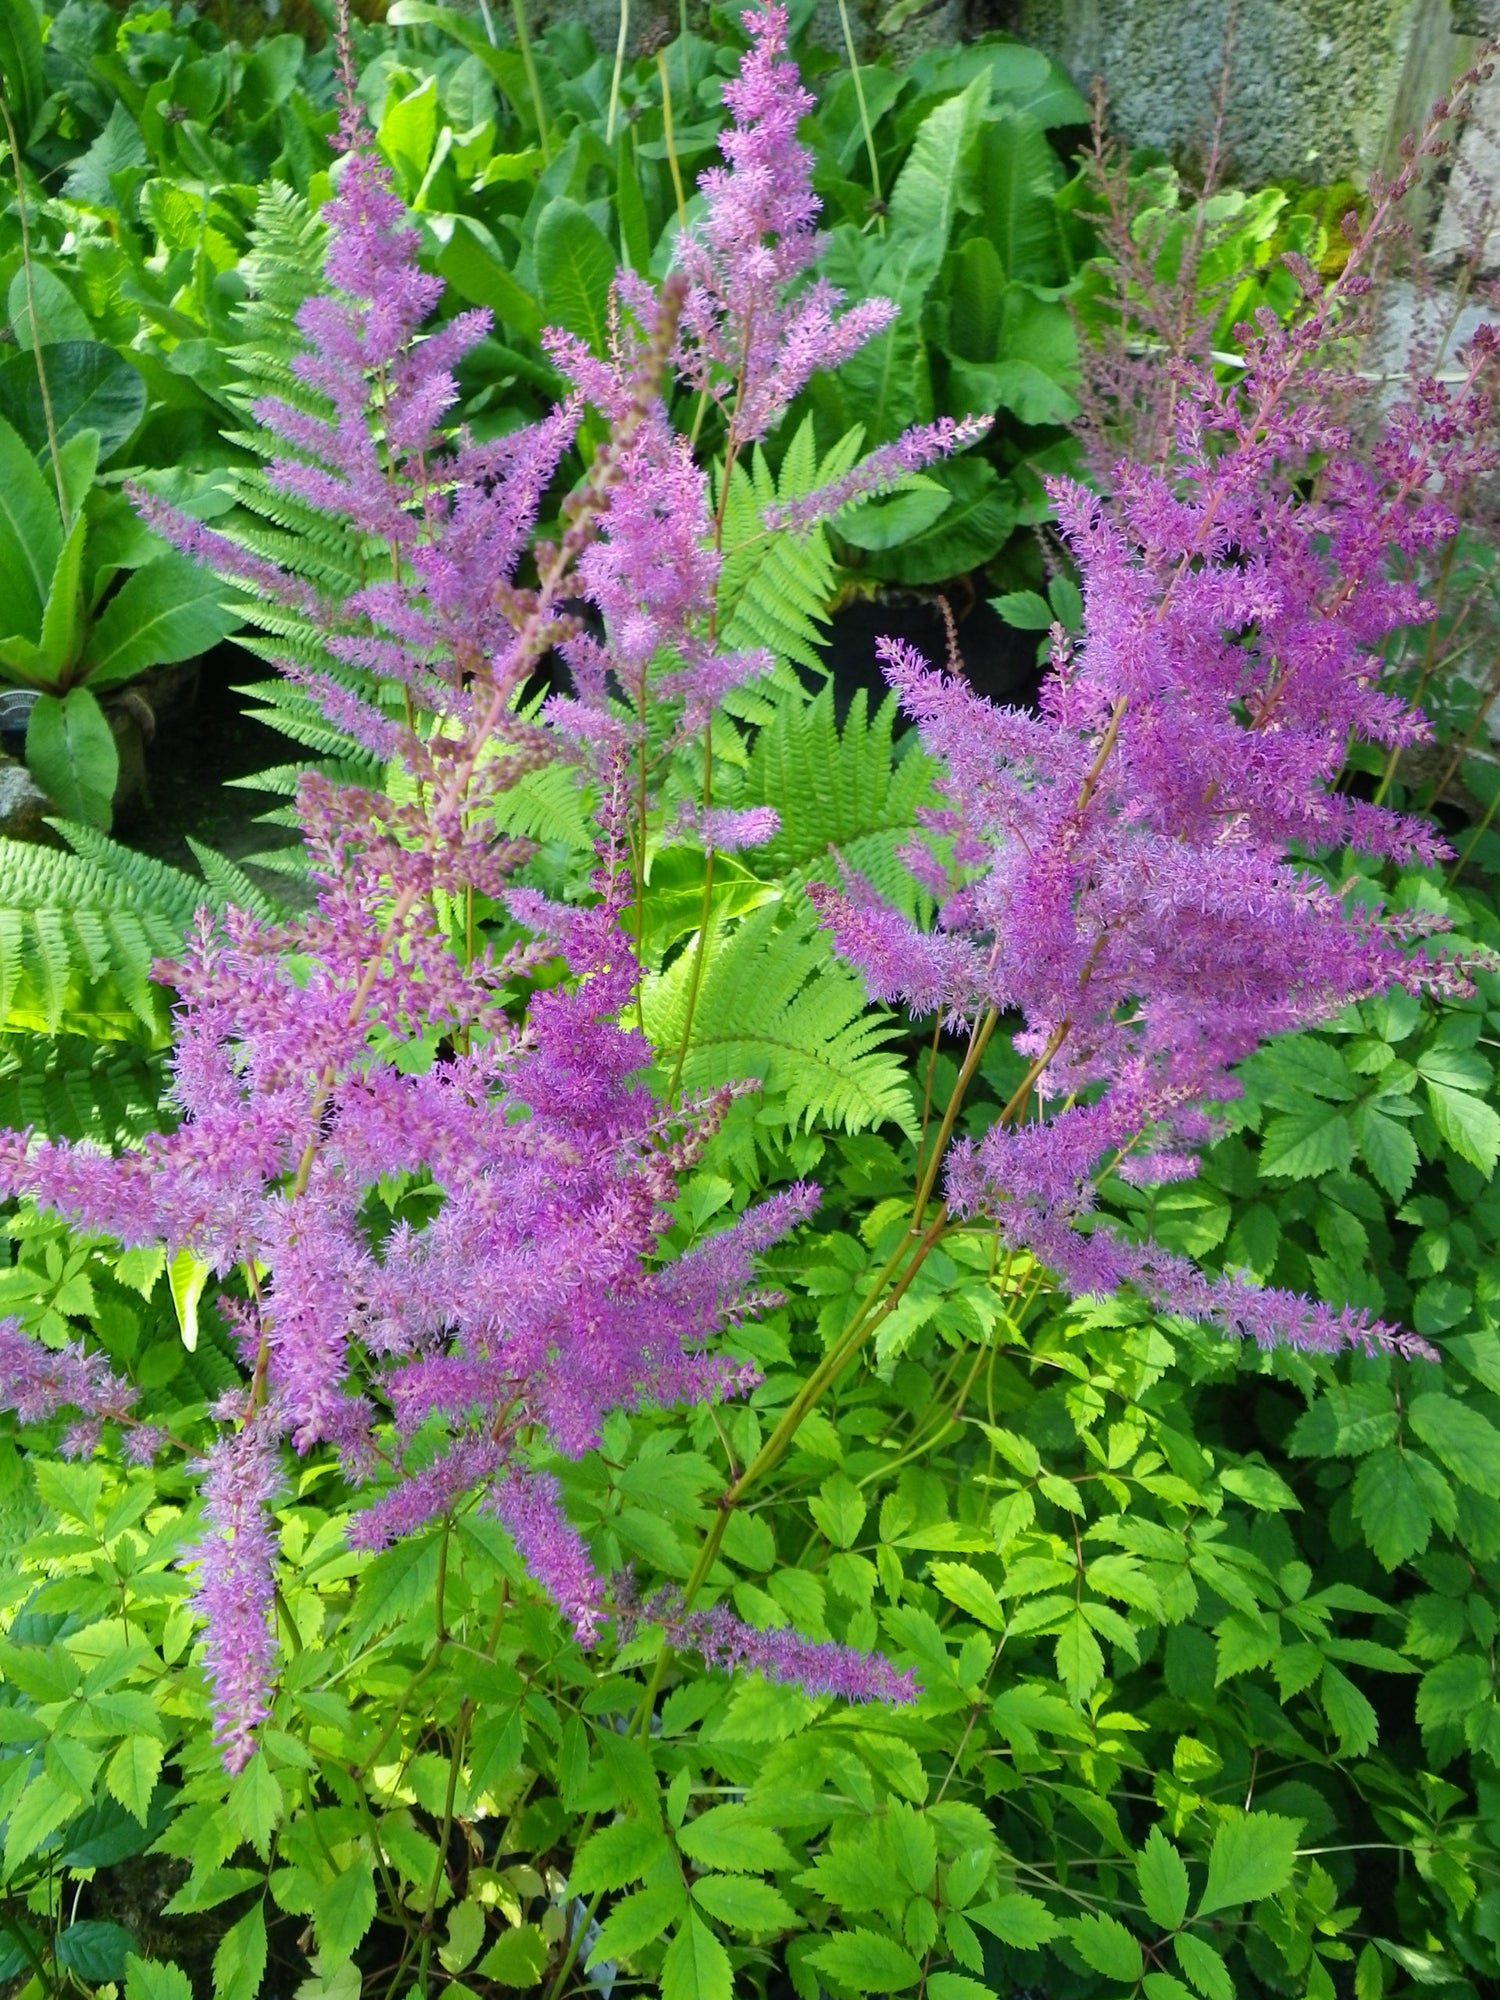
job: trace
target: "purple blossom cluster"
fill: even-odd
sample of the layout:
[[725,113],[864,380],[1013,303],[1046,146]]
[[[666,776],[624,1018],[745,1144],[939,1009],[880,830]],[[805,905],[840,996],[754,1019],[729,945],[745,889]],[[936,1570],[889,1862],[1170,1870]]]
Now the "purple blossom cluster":
[[[786,1188],[675,1259],[660,1253],[671,1201],[727,1106],[729,1091],[670,1108],[644,1081],[652,1050],[635,1027],[638,970],[620,919],[631,901],[625,761],[653,703],[693,729],[761,659],[717,649],[712,620],[718,561],[704,475],[667,419],[665,391],[675,359],[716,392],[721,366],[739,371],[732,423],[756,436],[808,375],[883,324],[888,308],[855,309],[824,339],[832,295],[803,279],[815,248],[806,156],[791,143],[782,11],[756,14],[722,172],[706,177],[707,234],[657,292],[621,276],[607,355],[558,335],[551,345],[572,392],[543,420],[487,444],[445,432],[457,360],[489,324],[476,312],[423,332],[442,287],[416,264],[416,238],[372,148],[348,74],[325,290],[302,309],[304,406],[271,398],[255,414],[285,448],[271,479],[386,551],[385,572],[335,603],[210,529],[153,507],[153,524],[237,584],[313,622],[335,672],[284,663],[338,726],[407,776],[388,792],[308,775],[297,795],[315,901],[295,922],[200,915],[170,976],[178,994],[171,1074],[177,1125],[119,1158],[18,1133],[0,1142],[0,1185],[122,1242],[191,1252],[245,1294],[222,1302],[239,1336],[248,1384],[224,1400],[202,1471],[206,1536],[196,1555],[217,1739],[230,1769],[242,1767],[273,1698],[276,1545],[269,1514],[286,1450],[331,1449],[366,1499],[351,1539],[376,1549],[478,1496],[586,1644],[597,1638],[603,1589],[546,1461],[587,1451],[609,1411],[743,1394],[759,1377],[720,1342],[771,1297],[754,1284],[756,1257],[812,1211],[816,1189]],[[525,846],[495,837],[494,803],[519,777],[584,738],[598,782],[599,868],[586,906],[562,907],[513,881]],[[82,1349],[47,1355],[0,1329],[0,1389],[31,1418],[71,1405],[85,1426],[127,1419],[130,1391]],[[603,440],[547,537],[538,524],[588,403],[603,417]],[[539,724],[518,715],[519,690],[551,647],[568,659],[577,688]],[[457,897],[503,910],[497,941],[454,935],[447,916]],[[766,817],[710,814],[696,831],[725,845],[768,837]],[[381,1220],[380,1190],[420,1186],[426,1220]],[[598,637],[575,615],[578,598],[598,617]]]
[[625,1608],[621,1620],[628,1634],[639,1622],[657,1625],[674,1651],[695,1651],[709,1668],[757,1671],[774,1684],[795,1686],[812,1695],[827,1695],[855,1704],[871,1703],[910,1704],[921,1691],[911,1670],[897,1671],[881,1655],[864,1653],[836,1642],[805,1639],[789,1627],[756,1628],[733,1614],[725,1603],[699,1609],[689,1607],[675,1586],[655,1592],[639,1609]]
[[1475,350],[1463,382],[1394,413],[1372,455],[1357,457],[1327,408],[1336,383],[1312,364],[1328,336],[1326,300],[1290,333],[1269,316],[1243,330],[1244,378],[1223,388],[1205,371],[1182,385],[1166,469],[1120,460],[1105,494],[1060,481],[1050,489],[1085,599],[1082,638],[1057,633],[1038,714],[994,705],[895,642],[881,648],[887,677],[944,770],[934,843],[908,859],[940,905],[936,929],[920,932],[856,878],[820,900],[838,946],[862,971],[872,995],[987,1029],[1001,1016],[1019,1016],[1025,1083],[983,1139],[952,1148],[945,1191],[955,1209],[992,1214],[1006,1243],[1029,1251],[1080,1295],[1134,1283],[1160,1306],[1268,1345],[1422,1348],[1410,1335],[1231,1277],[1211,1280],[1186,1260],[1095,1225],[1096,1179],[1112,1166],[1148,1182],[1193,1172],[1193,1150],[1213,1132],[1212,1107],[1238,1091],[1232,1069],[1265,1038],[1325,1020],[1348,1003],[1393,987],[1462,986],[1461,967],[1417,946],[1424,924],[1336,887],[1304,857],[1346,848],[1399,861],[1434,859],[1442,849],[1432,829],[1337,789],[1351,739],[1392,746],[1420,738],[1423,720],[1379,687],[1381,646],[1391,632],[1427,615],[1413,575],[1453,528],[1442,493],[1472,476],[1488,413],[1489,346]]

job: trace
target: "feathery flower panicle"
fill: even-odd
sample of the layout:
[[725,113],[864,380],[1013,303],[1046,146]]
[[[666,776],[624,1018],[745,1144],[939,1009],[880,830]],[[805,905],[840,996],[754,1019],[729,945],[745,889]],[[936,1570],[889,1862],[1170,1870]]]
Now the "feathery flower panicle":
[[[288,447],[272,477],[390,550],[390,573],[329,604],[212,533],[157,507],[153,522],[231,577],[282,598],[321,629],[331,661],[357,675],[302,674],[332,721],[407,773],[392,795],[309,775],[297,796],[316,899],[294,922],[201,913],[171,974],[179,994],[170,1080],[180,1123],[119,1158],[16,1135],[0,1144],[0,1183],[125,1242],[193,1251],[219,1273],[259,1271],[253,1299],[233,1307],[250,1382],[215,1412],[224,1428],[202,1467],[207,1535],[196,1556],[218,1742],[231,1769],[242,1766],[273,1699],[275,1544],[269,1513],[285,1449],[330,1448],[368,1498],[350,1538],[374,1550],[475,1496],[509,1528],[525,1563],[586,1644],[596,1638],[602,1586],[544,1461],[593,1447],[610,1410],[745,1394],[759,1375],[718,1339],[768,1302],[755,1282],[756,1255],[812,1211],[817,1191],[799,1187],[764,1201],[675,1263],[659,1252],[679,1183],[725,1111],[728,1093],[668,1109],[642,1081],[652,1050],[623,1020],[639,974],[619,917],[633,893],[618,839],[621,784],[607,730],[599,735],[601,862],[589,907],[560,907],[508,880],[524,849],[493,838],[493,801],[558,746],[558,731],[517,718],[515,695],[549,647],[569,646],[586,680],[587,650],[569,602],[583,596],[605,621],[601,668],[647,696],[646,667],[666,653],[684,715],[700,721],[725,687],[762,662],[716,652],[709,637],[716,567],[703,478],[667,422],[661,386],[676,337],[683,287],[623,287],[611,353],[596,358],[560,337],[554,350],[576,391],[540,423],[483,446],[442,433],[456,359],[484,330],[482,314],[422,332],[441,287],[417,267],[414,238],[349,92],[324,292],[304,309],[300,377],[324,402],[316,417],[272,400],[258,414]],[[131,1401],[99,1355],[50,1353],[0,1328],[0,1385],[23,1414],[75,1410],[72,1444],[85,1451]],[[539,513],[588,397],[609,427],[550,544],[535,542]],[[528,935],[507,949],[453,949],[443,900],[471,891],[506,905]],[[436,1198],[432,1220],[368,1240],[367,1200],[382,1183],[421,1173]],[[567,981],[535,992],[519,1029],[507,1010],[515,977],[560,959]],[[409,697],[419,726],[384,700],[392,689]]]
[[757,1671],[773,1683],[798,1687],[806,1694],[831,1696],[854,1704],[877,1703],[904,1705],[915,1701],[920,1690],[911,1671],[898,1672],[879,1654],[867,1654],[836,1642],[807,1640],[788,1627],[756,1628],[737,1617],[722,1603],[701,1610],[685,1607],[681,1592],[670,1586],[656,1593],[636,1611],[625,1611],[625,1623],[657,1623],[674,1650],[697,1652],[708,1667]]
[[203,1517],[210,1532],[197,1549],[199,1572],[194,1602],[206,1621],[204,1665],[213,1693],[215,1738],[228,1771],[240,1771],[254,1752],[256,1730],[269,1714],[276,1659],[274,1612],[277,1547],[267,1511],[282,1482],[276,1427],[263,1415],[213,1445],[203,1469]]
[[957,1210],[992,1214],[1006,1243],[1029,1250],[1077,1294],[1133,1283],[1164,1310],[1210,1321],[1257,1343],[1427,1351],[1424,1344],[1352,1311],[1337,1313],[1233,1277],[1211,1280],[1186,1261],[1090,1225],[1096,1175],[1128,1161],[1136,1178],[1180,1178],[1212,1127],[1209,1108],[1238,1092],[1232,1069],[1268,1036],[1307,1026],[1392,987],[1462,987],[1462,966],[1413,946],[1405,918],[1345,895],[1295,856],[1347,846],[1393,860],[1433,860],[1444,850],[1431,828],[1335,790],[1350,738],[1391,746],[1419,738],[1423,720],[1378,687],[1385,638],[1427,611],[1408,574],[1453,530],[1443,493],[1473,475],[1488,408],[1486,349],[1453,391],[1425,384],[1422,407],[1393,417],[1383,446],[1362,463],[1339,456],[1345,439],[1326,406],[1331,379],[1313,366],[1326,332],[1314,319],[1288,333],[1268,315],[1241,332],[1246,370],[1236,387],[1221,387],[1206,368],[1181,385],[1168,464],[1116,463],[1108,497],[1062,481],[1050,489],[1085,597],[1082,637],[1058,645],[1036,715],[996,707],[893,641],[880,648],[889,681],[945,772],[931,828],[950,839],[958,871],[931,934],[920,933],[857,880],[819,895],[825,922],[874,995],[968,1022],[1019,1014],[1027,1080],[992,1131],[950,1153],[946,1196]]

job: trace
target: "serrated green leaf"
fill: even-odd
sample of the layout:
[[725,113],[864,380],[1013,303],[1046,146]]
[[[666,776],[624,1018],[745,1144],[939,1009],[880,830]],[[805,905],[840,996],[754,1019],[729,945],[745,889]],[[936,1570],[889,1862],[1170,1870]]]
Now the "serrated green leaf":
[[656,1860],[666,1852],[666,1840],[656,1828],[639,1817],[627,1817],[593,1833],[579,1849],[569,1873],[569,1888],[575,1894],[587,1896],[599,1890],[616,1890],[643,1876]]
[[890,1938],[862,1927],[837,1935],[807,1954],[811,1963],[832,1980],[861,1994],[901,1992],[920,1982],[923,1967],[910,1952]]
[[1460,1481],[1491,1498],[1500,1497],[1500,1430],[1470,1404],[1438,1392],[1427,1392],[1412,1399],[1408,1414],[1412,1430],[1430,1447],[1443,1465]]
[[130,1734],[119,1746],[106,1767],[105,1780],[109,1792],[143,1825],[147,1824],[151,1799],[163,1760],[163,1745],[156,1737],[143,1734]]
[[187,1977],[175,1963],[146,1960],[131,1954],[126,1959],[125,2000],[192,2000],[191,1986]]
[[549,1946],[536,1924],[520,1924],[504,1932],[480,1961],[477,1970],[482,1976],[502,1986],[517,1988],[526,1988],[539,1985],[550,1955]]
[[1218,1951],[1190,1932],[1182,1931],[1174,1938],[1173,1945],[1178,1961],[1188,1980],[1206,2000],[1235,2000],[1235,1986],[1222,1956]]
[[1181,1925],[1186,1911],[1189,1889],[1189,1881],[1186,1866],[1177,1850],[1158,1825],[1153,1827],[1136,1861],[1136,1880],[1142,1903],[1151,1919],[1165,1930],[1174,1931]]
[[1038,1898],[1023,1892],[1011,1892],[965,1912],[971,1920],[989,1931],[1003,1943],[1022,1950],[1036,1949],[1061,1934],[1062,1926]]
[[1092,1914],[1070,1920],[1066,1927],[1068,1937],[1085,1963],[1108,1978],[1132,1985],[1141,1978],[1143,1967],[1143,1956],[1140,1943],[1118,1919],[1106,1914]]
[[793,1858],[779,1834],[757,1821],[745,1806],[726,1802],[683,1822],[678,1835],[678,1844],[684,1853],[705,1867],[721,1870],[755,1872],[788,1866]]
[[1207,1883],[1198,1907],[1199,1917],[1230,1907],[1260,1900],[1284,1888],[1293,1873],[1301,1822],[1278,1815],[1255,1810],[1220,1826],[1210,1850]]
[[263,1903],[255,1902],[222,1938],[215,1952],[212,1964],[212,1981],[215,2000],[257,2000],[267,1961],[267,1937]]
[[1006,1622],[1004,1610],[991,1584],[980,1572],[968,1564],[938,1561],[928,1567],[934,1583],[943,1596],[991,1630],[1003,1630]]
[[1435,1515],[1451,1526],[1456,1517],[1451,1490],[1436,1468],[1418,1453],[1391,1445],[1363,1460],[1352,1493],[1353,1512],[1376,1556],[1389,1571],[1427,1547]]
[[733,1979],[728,1955],[714,1933],[693,1911],[690,1911],[668,1947],[662,1967],[660,1989],[662,2000],[732,2000]]
[[615,1958],[632,1959],[647,1945],[659,1940],[683,1916],[686,1905],[686,1890],[679,1879],[665,1885],[632,1893],[616,1903],[602,1927],[590,1954],[590,1963],[602,1963]]
[[692,1883],[692,1898],[712,1916],[735,1930],[758,1936],[768,1935],[796,1926],[796,1915],[783,1896],[769,1884],[751,1876],[718,1874],[700,1877]]
[[320,1894],[313,1915],[320,1955],[325,1965],[334,1966],[350,1958],[374,1920],[376,1901],[372,1863],[362,1855],[333,1880]]

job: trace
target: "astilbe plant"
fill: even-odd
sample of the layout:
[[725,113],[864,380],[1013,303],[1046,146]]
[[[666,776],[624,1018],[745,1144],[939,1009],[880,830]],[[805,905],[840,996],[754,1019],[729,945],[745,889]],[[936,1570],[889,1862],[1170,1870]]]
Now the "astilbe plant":
[[[723,1114],[730,1092],[669,1108],[643,1080],[652,1052],[629,1017],[639,976],[621,919],[632,897],[628,769],[651,705],[699,727],[727,688],[765,663],[715,646],[712,602],[719,567],[705,475],[665,414],[674,363],[707,387],[721,364],[738,369],[737,424],[758,436],[815,365],[869,337],[889,311],[870,303],[836,323],[834,294],[798,284],[816,253],[807,157],[789,143],[784,12],[756,12],[723,174],[707,177],[707,243],[657,290],[620,278],[607,357],[559,334],[550,344],[572,392],[545,420],[486,444],[445,433],[457,361],[488,327],[479,311],[422,334],[442,287],[416,264],[416,239],[365,130],[348,68],[325,290],[302,308],[299,377],[325,401],[320,415],[265,401],[255,415],[287,448],[271,477],[387,552],[386,574],[334,604],[219,534],[142,500],[156,526],[235,584],[314,622],[352,681],[286,663],[334,724],[405,776],[387,791],[305,776],[297,796],[315,900],[295,922],[201,915],[175,968],[174,1128],[120,1158],[16,1134],[4,1145],[4,1185],[128,1245],[163,1244],[243,1283],[222,1305],[239,1337],[247,1381],[216,1407],[217,1433],[199,1457],[207,1535],[196,1551],[217,1737],[229,1768],[245,1764],[274,1690],[276,1546],[268,1511],[284,1480],[285,1451],[333,1450],[350,1484],[371,1491],[352,1538],[376,1549],[479,1493],[585,1645],[600,1637],[605,1590],[546,1461],[588,1450],[609,1410],[730,1396],[758,1378],[718,1342],[769,1296],[754,1286],[754,1258],[812,1210],[815,1189],[783,1189],[674,1261],[658,1253],[677,1185]],[[526,847],[495,838],[494,803],[520,776],[583,740],[595,773],[599,866],[586,907],[560,907],[512,880]],[[131,1389],[80,1348],[40,1358],[13,1329],[0,1339],[0,1393],[29,1419],[75,1407],[74,1449],[92,1450],[107,1419],[140,1456],[160,1441],[133,1418]],[[910,1682],[837,1647],[792,1646],[663,1600],[647,1609],[685,1647],[863,1699],[910,1695]],[[537,524],[587,404],[603,419],[603,441],[548,535]],[[519,713],[523,687],[553,646],[570,662],[577,688],[540,723]],[[503,949],[450,936],[444,914],[477,898],[501,905],[517,941]],[[407,1178],[436,1206],[427,1223],[375,1223],[378,1190]],[[560,963],[564,978],[528,994],[520,1026],[512,1018],[539,965]],[[908,446],[913,463],[952,446],[947,430]],[[599,637],[575,615],[580,597],[597,616]]]
[[1096,1183],[1109,1170],[1146,1185],[1192,1175],[1218,1106],[1238,1093],[1233,1070],[1264,1038],[1328,1020],[1348,1003],[1394,988],[1462,988],[1464,967],[1423,943],[1424,920],[1351,894],[1312,862],[1340,848],[1403,862],[1436,860],[1443,848],[1431,828],[1337,789],[1350,741],[1397,747],[1425,734],[1422,718],[1379,685],[1386,638],[1430,613],[1411,575],[1456,528],[1442,495],[1472,479],[1484,458],[1495,343],[1481,335],[1455,384],[1418,383],[1416,398],[1391,412],[1375,445],[1357,457],[1333,412],[1350,385],[1320,363],[1380,218],[1329,291],[1301,269],[1308,310],[1290,332],[1267,310],[1240,331],[1245,366],[1227,387],[1204,365],[1175,385],[1170,446],[1159,465],[1121,458],[1107,468],[1104,493],[1060,480],[1050,490],[1084,596],[1082,636],[1056,634],[1038,714],[992,706],[897,643],[882,648],[888,679],[945,771],[932,825],[947,847],[907,857],[940,904],[936,929],[920,933],[856,878],[818,896],[838,944],[878,996],[971,1028],[956,1103],[1001,1018],[1019,1016],[1024,1076],[988,1133],[950,1146],[954,1104],[929,1151],[924,1191],[936,1192],[941,1155],[949,1210],[992,1217],[1002,1243],[1051,1271],[1075,1295],[1134,1285],[1157,1306],[1265,1345],[1429,1352],[1413,1334],[1234,1276],[1208,1277],[1188,1260],[1100,1225]]

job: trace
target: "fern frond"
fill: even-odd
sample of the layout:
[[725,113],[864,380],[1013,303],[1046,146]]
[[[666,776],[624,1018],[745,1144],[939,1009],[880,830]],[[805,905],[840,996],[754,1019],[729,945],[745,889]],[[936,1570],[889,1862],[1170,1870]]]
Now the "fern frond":
[[168,1004],[164,990],[149,977],[154,960],[175,955],[181,944],[180,902],[165,907],[155,893],[160,866],[96,835],[97,852],[88,854],[87,830],[63,827],[82,851],[68,852],[0,839],[0,1033],[56,1034],[63,1030],[106,1042],[133,1040],[161,1043],[167,1032]]
[[189,836],[188,844],[203,873],[207,889],[206,900],[219,912],[232,905],[266,922],[273,922],[286,914],[285,908],[260,889],[236,863],[207,845]]
[[160,1102],[164,1083],[162,1057],[124,1043],[102,1051],[94,1041],[73,1035],[9,1034],[0,1048],[0,1125],[13,1129],[32,1128],[52,1138],[96,1141],[112,1147],[135,1144],[160,1125]]
[[[910,1083],[900,1059],[890,1051],[890,1017],[868,1008],[858,977],[837,961],[810,905],[801,897],[767,905],[737,923],[717,926],[710,932],[682,1081],[689,1090],[705,1090],[745,1077],[763,1080],[767,1110],[793,1129],[832,1124],[852,1132],[890,1120],[914,1137],[915,1119]],[[695,955],[689,947],[662,972],[644,981],[642,1003],[645,1031],[658,1050],[673,1050],[681,1040]]]
[[784,698],[756,735],[735,801],[736,806],[774,806],[781,824],[777,836],[756,854],[757,871],[796,881],[838,879],[840,859],[871,881],[881,894],[917,921],[930,916],[929,901],[899,859],[899,850],[919,834],[922,809],[935,803],[933,783],[937,768],[914,734],[893,746],[896,701],[890,696],[870,719],[864,690],[857,692],[841,730],[836,722],[832,685],[825,685],[814,700]]
[[835,564],[821,525],[801,533],[767,527],[765,517],[773,506],[802,496],[846,470],[858,450],[860,432],[852,432],[818,463],[810,416],[797,431],[784,457],[779,477],[773,476],[763,451],[758,448],[748,465],[742,458],[732,469],[724,503],[723,556],[718,595],[718,626],[725,643],[734,648],[767,647],[781,666],[796,664],[820,673],[825,671],[819,653],[835,588]]

